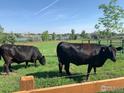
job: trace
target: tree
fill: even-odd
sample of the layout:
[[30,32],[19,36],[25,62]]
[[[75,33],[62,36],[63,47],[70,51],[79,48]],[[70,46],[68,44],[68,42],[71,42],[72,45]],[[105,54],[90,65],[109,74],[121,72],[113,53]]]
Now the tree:
[[107,39],[109,32],[103,31],[96,31],[96,33],[99,39]]
[[14,33],[12,32],[10,33],[6,36],[6,42],[13,44],[16,42],[16,37]]
[[57,34],[57,40],[61,40],[62,35],[61,34]]
[[4,32],[4,29],[0,24],[0,43],[4,43],[4,42],[6,38],[5,39],[6,35]]
[[0,33],[3,33],[4,32],[4,28],[0,25]]
[[98,32],[94,32],[92,33],[91,34],[91,39],[95,39],[98,40],[99,38],[98,34],[96,33]]
[[48,41],[49,37],[48,31],[44,31],[41,36],[43,42],[44,41]]
[[99,9],[101,9],[103,13],[103,17],[100,17],[98,20],[98,22],[95,26],[96,30],[98,31],[102,31],[107,32],[107,33],[106,33],[108,37],[110,33],[108,33],[109,32],[114,32],[112,31],[116,32],[114,31],[121,32],[123,31],[123,21],[122,23],[121,19],[124,18],[124,10],[121,6],[117,5],[117,0],[109,0],[111,1],[107,4],[101,4],[99,7]]
[[75,35],[75,30],[73,29],[71,30],[70,39],[72,40],[76,40],[77,38],[76,33]]
[[55,40],[56,39],[56,35],[54,31],[52,34],[52,40]]
[[83,30],[80,35],[81,38],[88,38],[88,35],[85,30]]

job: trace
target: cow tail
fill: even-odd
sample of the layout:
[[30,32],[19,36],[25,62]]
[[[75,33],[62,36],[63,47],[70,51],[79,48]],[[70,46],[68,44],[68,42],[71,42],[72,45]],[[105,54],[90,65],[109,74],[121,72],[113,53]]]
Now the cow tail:
[[0,48],[0,59],[1,61],[2,51],[1,46]]
[[57,55],[59,63],[61,63],[60,58],[60,54],[61,52],[60,47],[63,42],[60,42],[57,46]]

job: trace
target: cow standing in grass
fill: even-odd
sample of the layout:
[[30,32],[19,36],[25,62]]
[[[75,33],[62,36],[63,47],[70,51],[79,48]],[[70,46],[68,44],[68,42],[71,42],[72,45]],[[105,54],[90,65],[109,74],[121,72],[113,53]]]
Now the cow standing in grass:
[[117,50],[121,50],[122,49],[121,47],[117,48],[111,47],[113,46],[108,46],[96,44],[88,44],[74,43],[60,42],[57,47],[57,53],[59,64],[59,72],[62,73],[62,69],[63,65],[65,66],[65,70],[68,75],[70,75],[71,74],[69,70],[70,63],[72,63],[76,65],[83,65],[88,64],[88,66],[86,80],[88,80],[89,75],[93,67],[94,70],[95,75],[96,73],[96,67],[100,67],[104,65],[104,64],[107,59],[111,59],[114,63],[116,60],[116,52]]
[[3,66],[3,68],[4,72],[8,73],[13,70],[11,68],[11,63],[15,62],[19,64],[19,63],[26,62],[26,66],[28,62],[33,62],[36,66],[36,61],[39,60],[40,64],[44,65],[46,61],[45,62],[45,57],[41,54],[37,47],[32,46],[18,45],[5,44],[1,46],[0,49],[0,58],[1,60],[1,56],[2,56],[5,62]]

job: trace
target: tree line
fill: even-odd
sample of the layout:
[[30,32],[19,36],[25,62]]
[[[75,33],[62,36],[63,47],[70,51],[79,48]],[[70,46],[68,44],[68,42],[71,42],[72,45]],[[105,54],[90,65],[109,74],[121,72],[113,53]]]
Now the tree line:
[[82,29],[81,33],[76,33],[76,30],[72,29],[71,29],[70,33],[56,34],[55,32],[51,33],[48,32],[50,31],[45,31],[41,33],[38,34],[30,33],[25,34],[21,33],[12,33],[14,32],[9,33],[5,33],[4,29],[1,25],[0,28],[0,43],[9,43],[13,44],[18,41],[18,39],[28,38],[24,41],[26,42],[27,40],[28,42],[31,41],[43,41],[58,40],[78,40],[76,39],[80,40],[91,39],[93,40],[108,39],[108,35],[110,40],[110,38],[123,39],[124,34],[120,33],[111,32],[107,33],[104,31],[100,32],[96,31],[91,33],[87,33],[87,31],[83,30]]

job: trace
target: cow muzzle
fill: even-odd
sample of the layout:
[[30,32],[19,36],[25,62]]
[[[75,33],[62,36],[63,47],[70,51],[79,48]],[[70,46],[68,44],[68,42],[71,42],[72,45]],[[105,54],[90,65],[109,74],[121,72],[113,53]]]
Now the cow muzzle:
[[43,56],[40,61],[41,64],[44,65],[46,64],[46,60],[44,56]]
[[116,59],[112,59],[113,62],[116,62]]

